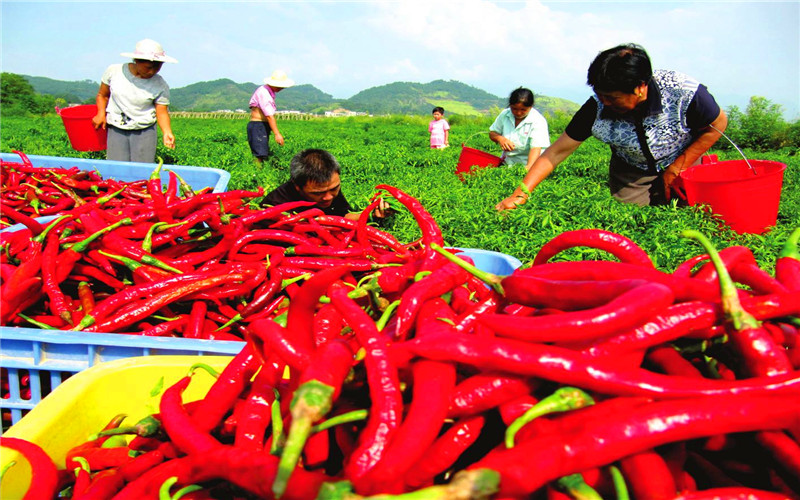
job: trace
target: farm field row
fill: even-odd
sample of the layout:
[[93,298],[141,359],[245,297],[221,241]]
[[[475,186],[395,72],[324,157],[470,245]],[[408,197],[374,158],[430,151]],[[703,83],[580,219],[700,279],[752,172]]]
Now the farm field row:
[[[228,189],[272,189],[288,178],[288,164],[294,153],[309,147],[328,149],[336,156],[342,166],[344,191],[353,206],[365,207],[375,185],[386,182],[416,196],[439,222],[448,245],[488,249],[512,255],[525,262],[531,260],[542,244],[561,232],[583,228],[601,228],[627,236],[652,255],[658,268],[670,270],[697,250],[679,236],[681,229],[696,229],[708,235],[718,249],[737,244],[752,248],[761,267],[770,270],[785,239],[800,222],[800,158],[783,154],[744,151],[748,158],[779,161],[787,164],[777,227],[763,235],[740,235],[728,230],[720,230],[717,223],[706,214],[691,207],[636,207],[619,203],[610,196],[606,187],[608,148],[591,138],[541,185],[526,206],[511,212],[497,213],[492,207],[517,185],[524,173],[521,167],[482,170],[461,183],[454,174],[462,144],[497,153],[485,132],[490,123],[477,120],[453,124],[448,150],[429,150],[426,117],[392,116],[279,122],[287,143],[282,148],[273,143],[274,155],[260,168],[253,163],[247,143],[244,120],[172,118],[178,146],[174,151],[159,146],[158,154],[169,164],[222,168],[232,174]],[[0,138],[1,151],[21,150],[28,154],[104,159],[104,153],[80,153],[72,150],[60,120],[56,115],[36,118],[4,118]],[[400,212],[385,227],[402,241],[412,241],[420,236],[409,214]],[[563,256],[570,259],[606,258],[593,250],[573,249]],[[723,160],[736,159],[739,153],[711,150]],[[551,124],[551,136],[554,140],[562,130]],[[749,203],[744,195],[739,202]]]

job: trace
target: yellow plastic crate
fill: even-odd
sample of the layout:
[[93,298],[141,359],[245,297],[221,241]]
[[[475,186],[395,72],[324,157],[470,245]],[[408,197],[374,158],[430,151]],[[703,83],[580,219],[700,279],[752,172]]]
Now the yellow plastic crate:
[[[228,356],[154,356],[134,357],[101,363],[71,377],[49,394],[25,416],[5,433],[3,437],[13,437],[25,439],[41,446],[60,468],[64,468],[66,454],[69,449],[86,441],[89,436],[103,428],[115,415],[122,413],[128,416],[124,424],[132,424],[157,410],[162,391],[155,396],[151,394],[163,378],[163,389],[167,388],[187,374],[190,367],[196,363],[205,363],[221,371],[232,358]],[[21,498],[30,484],[30,469],[26,461],[15,451],[3,448],[0,457],[0,468],[12,461],[18,462],[6,472],[0,487],[0,498],[6,499]],[[202,399],[215,379],[203,370],[198,370],[184,395],[184,402]]]

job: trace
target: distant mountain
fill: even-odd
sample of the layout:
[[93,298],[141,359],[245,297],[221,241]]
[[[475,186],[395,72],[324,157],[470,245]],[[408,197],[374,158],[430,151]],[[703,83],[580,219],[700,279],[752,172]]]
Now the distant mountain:
[[63,98],[69,103],[82,103],[93,102],[98,90],[100,82],[91,80],[75,81],[62,81],[43,77],[20,75],[28,81],[37,93],[43,94],[47,94]]
[[433,107],[438,106],[445,108],[446,114],[479,115],[488,113],[491,108],[502,106],[500,98],[484,91],[457,81],[436,80],[426,84],[411,82],[397,82],[367,89],[342,102],[345,108],[353,110],[366,111],[373,114],[430,114]]
[[[373,114],[392,114],[429,115],[433,107],[442,106],[448,115],[484,115],[505,107],[506,100],[475,87],[453,80],[436,80],[428,83],[398,82],[366,89],[347,99],[335,99],[309,83],[282,90],[277,98],[278,110],[295,110],[312,113],[319,113],[338,108]],[[220,79],[212,81],[200,82],[183,87],[171,89],[171,109],[178,111],[209,111],[247,109],[249,100],[258,85],[254,83],[237,83],[229,79]],[[72,82],[22,75],[33,87],[36,92],[65,98],[69,102],[93,102],[99,83],[88,80]],[[578,110],[579,105],[566,99],[536,95],[536,107],[540,112],[549,113],[560,111],[570,114]]]

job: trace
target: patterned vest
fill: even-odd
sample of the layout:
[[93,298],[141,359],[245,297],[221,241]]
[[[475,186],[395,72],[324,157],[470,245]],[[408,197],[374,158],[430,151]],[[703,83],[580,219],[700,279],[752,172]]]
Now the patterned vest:
[[[658,91],[660,102],[660,111],[650,113],[643,118],[602,117],[604,107],[597,97],[597,116],[592,128],[592,135],[610,146],[613,154],[630,165],[646,171],[650,166],[660,172],[672,163],[689,146],[694,137],[686,122],[686,112],[699,86],[699,82],[684,74],[672,71],[656,70],[653,75],[653,81]],[[646,143],[644,151],[640,141],[640,134],[645,138]],[[656,96],[648,95],[648,99]]]

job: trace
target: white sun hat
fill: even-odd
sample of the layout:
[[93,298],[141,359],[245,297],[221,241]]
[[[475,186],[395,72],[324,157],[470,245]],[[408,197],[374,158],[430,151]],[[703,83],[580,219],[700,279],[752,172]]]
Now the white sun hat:
[[121,53],[121,56],[150,61],[175,63],[179,62],[174,58],[167,56],[160,43],[150,39],[145,39],[140,41],[136,44],[134,52],[127,52]]
[[271,76],[264,79],[264,83],[271,86],[281,88],[287,88],[292,87],[295,83],[293,80],[289,79],[285,71],[278,69],[273,72]]

